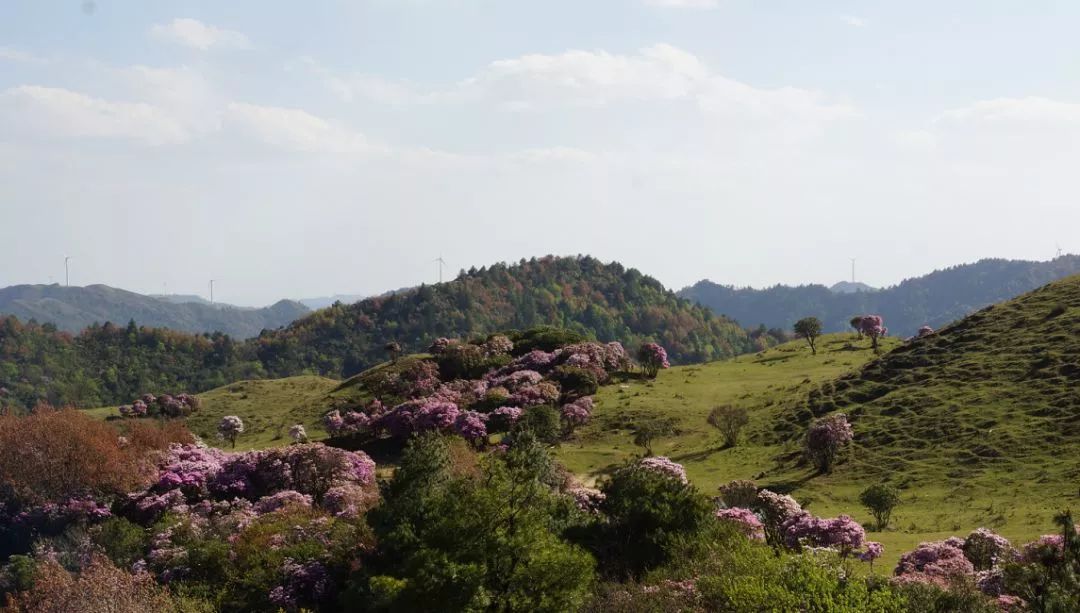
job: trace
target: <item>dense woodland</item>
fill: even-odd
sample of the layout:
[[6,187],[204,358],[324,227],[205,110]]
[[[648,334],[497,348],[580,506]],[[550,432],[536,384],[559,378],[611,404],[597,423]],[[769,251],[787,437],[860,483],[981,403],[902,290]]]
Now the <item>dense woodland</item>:
[[988,305],[1012,298],[1058,279],[1080,272],[1080,256],[1066,255],[1047,262],[1038,262],[998,259],[985,259],[973,264],[956,266],[904,281],[898,285],[877,291],[844,293],[835,292],[822,285],[776,286],[765,289],[741,288],[721,285],[705,280],[680,291],[679,295],[708,307],[715,313],[730,317],[745,325],[759,325],[787,329],[804,316],[815,316],[823,322],[825,333],[849,330],[849,322],[853,316],[866,313],[882,314],[895,335],[912,336],[923,324],[938,328]]
[[95,406],[126,402],[148,391],[198,392],[243,379],[309,374],[346,378],[386,359],[386,343],[397,342],[405,353],[423,351],[438,337],[467,337],[540,325],[557,325],[597,341],[620,341],[633,351],[647,340],[665,345],[672,363],[708,361],[768,347],[783,333],[761,329],[752,332],[674,295],[654,279],[617,264],[604,264],[590,257],[564,258],[549,257],[465,272],[452,281],[317,311],[280,330],[266,331],[257,338],[241,342],[222,334],[193,335],[135,325],[94,325],[75,335],[57,330],[53,325],[22,322],[11,316],[0,321],[0,404],[26,408],[42,400],[55,405]]

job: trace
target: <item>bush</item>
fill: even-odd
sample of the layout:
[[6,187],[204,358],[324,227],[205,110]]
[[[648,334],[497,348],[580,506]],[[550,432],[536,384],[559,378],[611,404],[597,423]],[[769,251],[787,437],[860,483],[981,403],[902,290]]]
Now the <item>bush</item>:
[[516,356],[522,356],[534,350],[539,350],[550,352],[562,347],[583,342],[586,340],[584,336],[577,332],[563,328],[543,326],[529,329],[522,332],[512,332],[507,335],[514,344],[512,354]]
[[553,444],[559,441],[561,437],[561,415],[555,408],[547,405],[526,408],[520,419],[511,430],[511,441],[524,433],[530,433],[538,439],[549,444]]
[[123,443],[117,430],[76,410],[57,410],[44,408],[26,416],[0,415],[0,486],[11,492],[19,503],[26,504],[56,501],[76,496],[118,494],[137,489],[153,476],[153,463],[146,453],[146,449],[169,439],[167,432],[158,437],[153,430],[137,430],[138,446]]
[[719,487],[721,499],[726,506],[730,508],[753,508],[758,496],[758,490],[757,486],[753,481],[747,480],[735,480]]
[[595,395],[598,390],[600,382],[595,373],[585,369],[566,365],[560,365],[554,369],[550,377],[560,385],[564,401],[571,401],[582,397]]
[[33,588],[17,595],[9,601],[11,612],[56,613],[111,611],[129,612],[146,611],[172,611],[176,609],[167,589],[158,585],[150,574],[142,573],[133,575],[114,566],[103,556],[94,556],[80,573],[74,574],[67,571],[54,559],[46,559],[40,562],[35,570]]
[[726,405],[713,408],[706,421],[723,435],[725,447],[732,447],[736,445],[741,431],[749,422],[749,414],[745,408]]
[[874,516],[878,530],[885,530],[890,520],[892,511],[900,502],[900,495],[897,489],[886,484],[876,484],[865,489],[860,495],[860,501]]
[[662,472],[642,467],[635,463],[620,468],[600,487],[605,497],[599,508],[609,521],[604,528],[603,549],[597,553],[608,574],[614,576],[629,574],[636,576],[669,560],[672,545],[677,537],[695,533],[707,523],[713,521],[710,501],[693,486]]

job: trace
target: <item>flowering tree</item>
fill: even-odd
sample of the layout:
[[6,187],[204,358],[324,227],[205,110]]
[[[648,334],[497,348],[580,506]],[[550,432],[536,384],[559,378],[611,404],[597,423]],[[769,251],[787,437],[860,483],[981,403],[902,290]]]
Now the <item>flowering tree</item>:
[[685,469],[682,465],[672,461],[668,458],[663,456],[655,456],[641,459],[636,465],[643,469],[661,474],[676,479],[685,484],[688,483]]
[[858,555],[859,560],[866,562],[870,565],[871,572],[873,569],[873,562],[882,555],[884,548],[881,543],[873,541],[867,541],[865,544],[865,550]]
[[862,526],[848,515],[841,515],[836,518],[822,519],[805,512],[787,521],[784,525],[785,543],[788,547],[796,549],[803,545],[836,549],[843,558],[862,547],[866,535]]
[[921,338],[932,335],[935,332],[933,328],[927,325],[924,325],[918,329],[917,336],[919,338]]
[[454,431],[474,445],[483,445],[487,439],[488,434],[487,427],[487,416],[474,411],[467,411],[459,414],[454,423]]
[[576,428],[585,424],[590,420],[593,407],[593,398],[586,396],[564,405],[561,410],[561,420],[564,426],[564,430],[567,434],[571,434]]
[[305,428],[302,424],[296,424],[289,428],[289,435],[294,443],[306,443],[308,439]]
[[888,329],[884,326],[882,317],[878,315],[867,315],[860,318],[859,329],[862,334],[870,338],[872,343],[872,347],[876,352],[879,348],[879,338],[887,335]]
[[842,447],[853,439],[853,430],[847,419],[846,415],[842,413],[837,413],[815,421],[809,428],[806,440],[806,448],[807,454],[821,473],[830,472]]
[[665,369],[670,367],[666,351],[663,347],[656,343],[650,342],[642,345],[639,349],[637,356],[646,377],[651,378],[655,378],[661,369]]
[[974,567],[964,554],[963,547],[964,541],[956,536],[942,541],[921,543],[916,549],[902,555],[896,568],[894,574],[903,581],[930,583],[944,587],[957,576],[974,574]]
[[759,491],[753,507],[759,514],[762,521],[767,542],[775,548],[780,548],[785,544],[784,534],[784,526],[790,521],[804,513],[800,505],[790,496],[775,493],[766,489]]
[[795,333],[804,338],[807,342],[812,350],[812,354],[816,355],[816,339],[821,335],[823,327],[821,321],[815,317],[808,317],[798,320],[794,325],[794,329]]
[[228,441],[235,449],[236,440],[240,434],[244,433],[244,424],[240,417],[233,415],[223,417],[218,425],[218,432],[222,439]]

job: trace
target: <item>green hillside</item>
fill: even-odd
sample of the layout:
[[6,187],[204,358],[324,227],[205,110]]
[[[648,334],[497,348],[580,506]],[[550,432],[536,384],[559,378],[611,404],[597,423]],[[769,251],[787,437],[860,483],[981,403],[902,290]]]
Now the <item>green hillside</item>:
[[733,321],[676,296],[655,279],[616,263],[604,263],[588,256],[546,257],[464,271],[454,280],[431,286],[423,286],[349,304],[338,304],[309,315],[280,330],[265,333],[251,343],[255,356],[271,376],[286,376],[306,370],[327,376],[348,377],[384,360],[384,345],[393,340],[409,352],[424,351],[437,337],[466,338],[507,330],[551,325],[577,332],[589,339],[621,342],[632,350],[647,340],[662,343],[674,363],[689,363],[726,358],[771,344],[768,337],[753,337]]

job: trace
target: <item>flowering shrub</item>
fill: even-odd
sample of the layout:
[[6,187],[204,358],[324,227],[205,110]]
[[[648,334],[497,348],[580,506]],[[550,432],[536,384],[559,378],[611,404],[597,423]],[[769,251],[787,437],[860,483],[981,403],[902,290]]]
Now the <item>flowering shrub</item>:
[[666,350],[658,344],[650,342],[642,345],[639,349],[637,356],[639,361],[646,376],[650,378],[655,378],[661,369],[665,369],[670,367]]
[[871,339],[873,349],[877,350],[879,345],[879,338],[888,335],[888,330],[884,325],[882,317],[878,315],[865,315],[859,319],[859,332]]
[[880,558],[884,550],[883,544],[873,541],[867,541],[865,544],[865,550],[858,555],[859,560],[869,563],[872,569],[873,562],[877,559]]
[[485,354],[489,356],[502,355],[510,354],[514,347],[513,342],[507,337],[503,335],[493,335],[485,342],[483,346]]
[[157,396],[150,394],[145,394],[130,405],[123,405],[118,408],[120,415],[127,418],[154,417],[160,416],[173,418],[186,417],[197,411],[201,405],[198,397],[184,393],[174,396],[166,394]]
[[731,522],[738,526],[743,533],[750,538],[754,540],[765,540],[764,526],[761,521],[751,510],[743,508],[734,507],[732,508],[720,509],[716,511],[716,517],[722,520]]
[[680,464],[673,462],[669,458],[662,456],[652,456],[641,460],[636,464],[640,468],[670,477],[679,481],[684,484],[688,483],[685,468]]
[[578,427],[587,423],[591,416],[593,408],[593,401],[592,397],[584,397],[563,406],[560,413],[562,422],[566,432],[571,433]]
[[521,419],[523,412],[521,408],[509,406],[502,406],[489,413],[488,426],[489,430],[493,432],[507,432]]
[[757,486],[753,481],[747,480],[735,480],[719,487],[720,497],[723,503],[730,508],[738,507],[747,508],[751,508],[754,504],[758,496],[758,490]]
[[307,442],[308,438],[305,427],[301,424],[296,424],[289,428],[289,435],[294,443],[303,443]]
[[244,424],[240,417],[236,416],[225,416],[220,421],[217,428],[219,436],[224,440],[229,442],[233,448],[235,446],[236,440],[240,434],[244,433]]
[[894,572],[899,580],[930,583],[944,587],[956,576],[973,574],[975,568],[963,553],[964,540],[954,537],[942,541],[921,543],[915,550],[902,555]]
[[984,571],[1014,559],[1017,554],[1008,540],[986,528],[978,528],[966,537],[962,547],[965,556],[973,565],[975,570]]
[[795,550],[802,546],[837,549],[841,556],[845,556],[862,547],[865,536],[865,532],[861,525],[845,514],[833,519],[822,519],[805,512],[784,522],[785,544]]
[[578,509],[591,514],[595,514],[599,513],[599,508],[605,498],[604,493],[597,489],[576,485],[566,490],[566,494],[572,497]]
[[485,442],[488,435],[485,415],[472,411],[466,411],[458,415],[453,425],[454,431],[473,444],[481,444]]
[[918,329],[917,333],[917,337],[921,338],[932,335],[935,331],[932,327],[924,325]]
[[773,493],[765,488],[758,492],[753,508],[758,512],[762,521],[767,541],[774,547],[778,548],[784,545],[784,527],[786,523],[804,513],[801,507],[791,496]]
[[815,421],[809,428],[806,440],[806,449],[808,455],[820,472],[825,473],[830,471],[841,448],[853,439],[853,431],[844,413],[837,413]]
[[526,386],[511,394],[508,400],[509,403],[524,408],[548,404],[552,404],[558,401],[560,394],[560,390],[554,383],[545,380],[535,385]]

